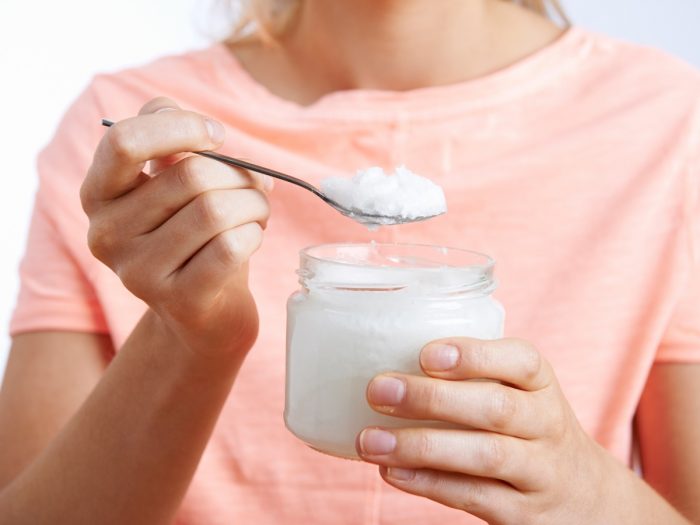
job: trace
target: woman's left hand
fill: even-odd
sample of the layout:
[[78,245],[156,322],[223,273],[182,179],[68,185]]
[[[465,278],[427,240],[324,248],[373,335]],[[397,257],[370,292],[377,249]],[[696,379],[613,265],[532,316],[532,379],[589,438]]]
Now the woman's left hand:
[[[455,337],[434,342],[422,349],[420,363],[427,377],[390,373],[375,377],[368,386],[367,397],[373,409],[384,414],[417,420],[436,420],[453,424],[453,429],[421,427],[420,421],[413,428],[395,429],[367,428],[358,435],[357,450],[363,460],[380,465],[380,473],[386,482],[404,491],[426,497],[477,516],[493,524],[580,524],[610,523],[609,506],[614,484],[620,481],[620,471],[626,469],[584,432],[560,389],[551,366],[528,342],[512,339],[489,341]],[[464,381],[479,378],[500,381]]]

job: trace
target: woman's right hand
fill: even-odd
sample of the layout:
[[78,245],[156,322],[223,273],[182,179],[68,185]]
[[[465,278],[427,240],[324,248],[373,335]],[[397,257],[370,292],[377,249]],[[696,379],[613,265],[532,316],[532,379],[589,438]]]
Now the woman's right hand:
[[[221,124],[196,113],[183,111],[170,99],[157,98],[145,105],[136,117],[118,122],[108,130],[100,143],[81,190],[82,205],[90,220],[88,243],[93,254],[113,270],[132,293],[143,300],[168,328],[190,349],[198,354],[212,356],[247,352],[257,336],[258,326],[257,310],[247,284],[247,265],[249,257],[259,247],[269,214],[269,207],[265,194],[267,178],[241,172],[216,161],[194,155],[182,156],[184,152],[211,150],[221,146],[225,135]],[[146,175],[143,170],[150,160],[157,174]]]

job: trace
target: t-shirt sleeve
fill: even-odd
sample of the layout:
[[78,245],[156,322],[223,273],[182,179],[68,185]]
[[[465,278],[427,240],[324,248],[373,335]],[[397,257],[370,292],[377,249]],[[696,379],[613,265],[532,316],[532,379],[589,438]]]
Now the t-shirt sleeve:
[[689,259],[688,277],[679,301],[658,349],[655,362],[687,362],[700,363],[700,101],[695,112],[695,118],[691,129],[685,173],[687,183],[686,200],[686,219]]
[[37,165],[39,180],[26,248],[20,267],[20,288],[14,312],[10,324],[10,333],[14,335],[25,332],[55,330],[105,333],[107,328],[104,316],[89,276],[90,270],[98,263],[91,255],[86,243],[88,223],[80,205],[79,190],[102,132],[100,128],[100,110],[91,86],[76,100],[66,113],[49,145],[40,153]]
[[692,280],[684,291],[683,296],[678,304],[656,354],[655,362],[700,362],[700,267],[696,267]]

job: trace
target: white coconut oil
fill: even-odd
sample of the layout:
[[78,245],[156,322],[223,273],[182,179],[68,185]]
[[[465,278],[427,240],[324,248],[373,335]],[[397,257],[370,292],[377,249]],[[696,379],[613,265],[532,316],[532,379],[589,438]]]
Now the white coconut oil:
[[425,344],[437,338],[459,336],[493,339],[503,335],[504,310],[490,295],[496,286],[492,277],[493,259],[478,253],[441,247],[371,243],[367,244],[325,245],[309,248],[301,252],[300,278],[301,290],[293,294],[288,301],[286,404],[285,421],[290,431],[313,448],[339,457],[356,458],[355,437],[366,426],[405,427],[415,425],[413,421],[377,414],[368,405],[365,392],[369,381],[377,374],[389,371],[420,374],[419,351]]
[[381,167],[372,167],[358,171],[353,178],[331,177],[321,181],[321,189],[329,197],[347,209],[358,211],[358,221],[365,223],[368,221],[360,218],[364,215],[394,217],[403,221],[409,221],[424,217],[431,217],[443,214],[447,211],[446,198],[442,188],[429,179],[416,174],[404,166],[397,166],[392,174],[387,174]]

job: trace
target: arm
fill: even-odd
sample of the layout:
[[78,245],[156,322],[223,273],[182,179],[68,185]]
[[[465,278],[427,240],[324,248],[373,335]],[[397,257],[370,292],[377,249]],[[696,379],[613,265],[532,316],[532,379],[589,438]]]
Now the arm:
[[18,335],[14,340],[7,365],[0,395],[0,479],[0,488],[5,486],[33,460],[66,423],[84,401],[99,380],[106,366],[111,344],[108,337],[88,334],[54,332]]
[[652,370],[639,406],[637,419],[644,475],[648,483],[695,523],[700,523],[700,448],[700,364],[673,364],[655,364]]
[[[94,255],[118,274],[125,286],[151,307],[102,375],[103,362],[98,357],[108,343],[104,337],[73,334],[32,334],[16,338],[0,405],[0,419],[7,430],[0,434],[0,457],[0,515],[14,524],[71,523],[159,524],[169,522],[178,508],[238,370],[258,334],[257,310],[247,284],[247,260],[260,244],[269,209],[262,188],[264,182],[211,160],[193,156],[183,157],[182,152],[216,149],[224,139],[221,125],[196,114],[179,110],[174,102],[159,98],[146,105],[139,116],[114,125],[101,141],[81,191],[82,204],[91,222],[87,241]],[[41,386],[37,393],[22,383],[32,375]],[[148,160],[156,171],[151,177],[142,171]],[[26,413],[39,408],[35,417]]]
[[231,386],[239,360],[196,360],[163,326],[153,313],[145,316],[99,382],[101,363],[100,349],[106,345],[102,338],[83,334],[33,334],[19,337],[13,348],[2,395],[0,447],[3,451],[1,475],[6,482],[22,471],[0,494],[0,514],[14,524],[71,523],[165,523],[175,514]]

